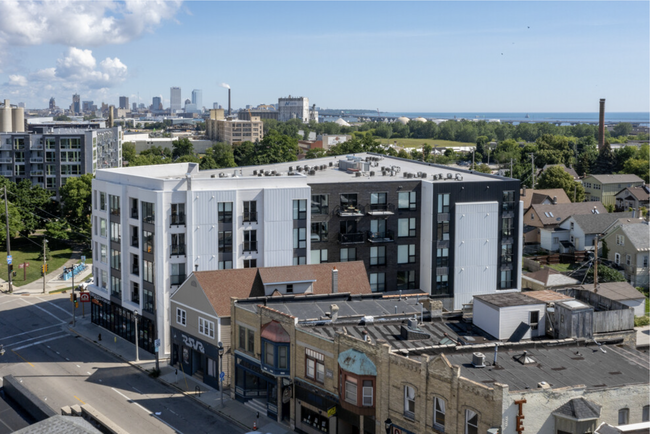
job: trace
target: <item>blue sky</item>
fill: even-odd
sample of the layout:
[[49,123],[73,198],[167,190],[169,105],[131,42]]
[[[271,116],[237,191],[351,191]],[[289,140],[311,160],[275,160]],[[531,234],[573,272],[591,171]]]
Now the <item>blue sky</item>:
[[28,107],[44,107],[53,95],[59,106],[68,107],[75,91],[82,99],[115,104],[121,94],[150,105],[152,96],[162,95],[167,107],[170,86],[181,86],[183,100],[190,97],[193,88],[203,89],[203,104],[210,109],[214,101],[227,105],[227,91],[217,85],[223,81],[232,87],[233,107],[277,102],[278,96],[309,96],[310,102],[324,108],[365,108],[386,111],[458,112],[597,112],[599,98],[607,98],[607,111],[649,111],[650,99],[650,2],[552,2],[230,2],[161,2],[150,0],[143,3],[0,1],[0,84],[0,98],[26,102]]

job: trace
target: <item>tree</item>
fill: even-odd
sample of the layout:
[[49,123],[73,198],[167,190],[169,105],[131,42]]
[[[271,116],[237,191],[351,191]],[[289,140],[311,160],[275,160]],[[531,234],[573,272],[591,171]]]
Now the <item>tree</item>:
[[[201,161],[200,169],[208,169],[225,168],[236,167],[237,165],[234,158],[233,149],[228,143],[217,143],[206,150],[206,155]],[[215,163],[212,167],[205,167],[204,168],[204,162],[208,159]],[[206,166],[209,163],[205,163]]]
[[174,160],[182,156],[188,155],[192,155],[194,151],[192,142],[188,138],[184,137],[179,139],[172,142],[173,151],[172,152],[172,157]]
[[623,122],[619,123],[613,128],[612,135],[618,137],[631,135],[629,134],[631,133],[633,128],[631,124],[626,122]]
[[249,141],[245,141],[233,147],[233,156],[237,167],[238,166],[246,166],[255,165],[255,148],[255,144]]
[[69,239],[69,226],[64,220],[58,219],[49,221],[45,226],[45,235],[46,239],[50,239],[65,240]]
[[486,164],[482,163],[482,164],[475,165],[475,167],[471,170],[474,170],[481,173],[485,173],[490,174],[491,172],[491,171],[490,167]]
[[185,155],[178,158],[173,162],[176,163],[187,163],[191,162],[192,163],[199,163],[201,162],[200,158],[194,155]]
[[544,171],[537,181],[537,188],[542,189],[562,188],[570,199],[573,199],[575,192],[576,202],[583,202],[585,194],[584,187],[578,182],[574,181],[573,177],[560,166],[553,166]]
[[37,185],[32,184],[30,180],[24,179],[17,183],[13,190],[14,194],[13,202],[18,208],[21,214],[24,226],[24,230],[29,234],[33,233],[44,226],[43,222],[42,209],[47,207],[51,200],[51,194],[45,189]]
[[620,171],[623,170],[624,165],[627,160],[636,158],[637,153],[638,151],[637,147],[633,146],[625,146],[615,150],[614,153],[616,160],[616,171]]
[[92,181],[93,177],[91,174],[85,174],[79,177],[68,178],[66,183],[60,190],[60,194],[62,206],[62,214],[70,225],[74,226],[73,231],[80,235],[90,240],[91,230]]
[[[624,282],[625,280],[624,276],[619,271],[599,263],[598,268],[598,283],[619,282]],[[585,283],[590,284],[594,284],[594,271],[592,266],[588,272],[585,279]]]
[[122,145],[122,158],[124,161],[128,161],[130,162],[134,160],[135,160],[137,153],[136,155],[136,151],[135,144],[132,142],[124,142]]
[[[8,220],[9,220],[10,237],[13,238],[18,236],[19,232],[24,231],[24,226],[21,213],[17,207],[9,200],[7,206],[9,216]],[[7,234],[6,225],[7,218],[5,212],[5,202],[3,197],[0,201],[0,242],[2,245],[6,245],[6,238]]]
[[605,143],[605,145],[600,149],[599,154],[592,168],[591,174],[611,174],[615,172],[616,165],[616,161],[613,153],[609,144],[610,143]]
[[297,139],[277,132],[272,129],[264,138],[261,142],[255,145],[255,149],[254,164],[270,164],[283,162],[296,161],[299,151]]
[[624,163],[622,172],[626,174],[634,174],[638,176],[643,179],[646,184],[650,183],[650,173],[649,164],[648,160],[640,159],[629,159]]

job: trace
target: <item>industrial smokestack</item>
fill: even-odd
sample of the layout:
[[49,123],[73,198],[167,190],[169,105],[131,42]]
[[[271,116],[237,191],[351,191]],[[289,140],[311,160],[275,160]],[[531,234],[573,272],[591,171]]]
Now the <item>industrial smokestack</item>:
[[228,116],[232,115],[231,114],[231,90],[232,89],[228,88]]
[[109,106],[108,121],[108,126],[109,128],[113,128],[114,126],[114,106],[112,105]]
[[599,151],[604,147],[605,141],[605,98],[601,99],[600,100],[599,123],[599,132],[598,147]]

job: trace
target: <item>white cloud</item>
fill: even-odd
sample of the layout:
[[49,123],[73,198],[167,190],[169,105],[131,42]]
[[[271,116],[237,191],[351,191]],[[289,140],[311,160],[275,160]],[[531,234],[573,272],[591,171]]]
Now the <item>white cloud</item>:
[[18,86],[22,87],[27,86],[27,80],[24,76],[18,75],[9,75],[9,80],[8,84],[11,86]]

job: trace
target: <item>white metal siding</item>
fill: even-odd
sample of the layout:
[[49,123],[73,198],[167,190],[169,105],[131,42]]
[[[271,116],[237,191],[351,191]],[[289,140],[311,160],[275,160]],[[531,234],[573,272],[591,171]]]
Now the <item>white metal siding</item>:
[[470,303],[474,295],[496,293],[498,254],[499,250],[498,239],[499,202],[479,202],[477,203],[455,203],[454,265],[454,310],[460,310],[463,304]]
[[[529,324],[530,314],[531,311],[539,311],[539,324],[538,329],[540,334],[544,336],[545,324],[545,304],[536,305],[529,305],[506,307],[499,309],[500,318],[499,339],[509,339],[522,322]],[[531,339],[531,330],[529,329],[522,339]]]
[[421,188],[422,197],[421,204],[422,208],[421,213],[421,221],[419,225],[420,231],[420,250],[421,254],[420,267],[420,289],[424,292],[431,293],[431,284],[433,272],[433,259],[432,255],[433,249],[433,195],[433,183],[426,181],[422,181]]
[[473,324],[496,338],[500,338],[499,334],[500,332],[500,318],[499,311],[495,308],[478,299],[474,299],[473,310]]

